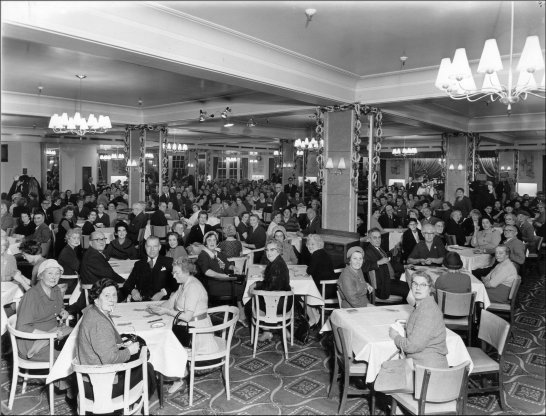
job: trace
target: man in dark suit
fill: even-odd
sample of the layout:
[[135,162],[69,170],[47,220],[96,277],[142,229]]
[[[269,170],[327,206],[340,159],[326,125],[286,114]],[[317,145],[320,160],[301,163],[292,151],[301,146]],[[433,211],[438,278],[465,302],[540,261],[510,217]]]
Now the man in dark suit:
[[169,187],[164,185],[162,188],[162,192],[160,196],[159,197],[159,203],[163,202],[167,205],[168,202],[173,202],[173,207],[176,211],[180,211],[179,206],[176,196],[176,194],[169,191]]
[[276,194],[273,201],[273,212],[278,210],[278,211],[282,212],[282,211],[288,204],[288,199],[286,195],[282,190],[283,188],[281,184],[276,184],[275,186]]
[[[34,240],[41,244],[51,242],[52,233],[49,227],[45,222],[45,215],[42,211],[34,212],[34,216],[33,220],[36,225],[36,227],[33,233],[23,239],[25,241]],[[46,252],[42,254],[47,254]]]
[[159,255],[161,245],[157,237],[151,236],[146,240],[145,247],[147,257],[136,262],[127,280],[121,289],[121,299],[125,299],[130,294],[133,301],[157,301],[168,298],[170,294],[178,289],[178,285],[172,274],[172,258]]
[[307,208],[307,222],[306,227],[302,230],[301,234],[305,236],[312,234],[318,234],[321,228],[321,221],[316,212],[315,208]]
[[144,209],[145,205],[141,202],[133,203],[132,210],[133,211],[130,217],[130,221],[127,228],[128,236],[136,245],[138,240],[139,231],[147,226],[148,216],[144,213]]
[[410,175],[408,178],[408,182],[405,186],[408,194],[413,194],[415,197],[417,194],[417,190],[418,190],[420,185],[418,182],[414,182],[412,177]]
[[396,279],[394,270],[397,266],[392,263],[388,253],[381,248],[381,232],[378,228],[373,228],[368,231],[368,235],[370,243],[366,243],[363,248],[365,253],[365,261],[362,267],[364,273],[374,270],[376,275],[377,286],[376,291],[376,296],[381,299],[387,299],[392,295],[402,296],[404,300],[409,292],[409,287],[407,283]]
[[80,278],[82,284],[93,284],[97,281],[103,278],[108,278],[113,280],[117,283],[122,283],[126,280],[114,271],[112,267],[108,262],[108,258],[103,252],[106,246],[107,237],[100,231],[95,231],[90,236],[89,247],[83,255],[80,267]]
[[286,195],[290,195],[293,198],[295,195],[295,193],[298,189],[297,185],[293,184],[293,179],[291,176],[289,179],[288,177],[288,182],[284,187],[284,192]]
[[417,243],[424,240],[424,238],[421,232],[417,227],[417,220],[414,218],[410,218],[408,224],[408,229],[403,233],[402,238],[402,259],[406,262],[409,255]]
[[96,194],[96,188],[94,184],[93,183],[93,177],[89,177],[87,183],[85,183],[83,184],[83,188],[86,194]]
[[49,211],[50,205],[51,207],[51,203],[49,200],[45,199],[40,203],[40,208],[36,208],[33,210],[33,214],[35,214],[39,212],[43,214],[45,224],[48,225],[54,222],[53,219],[52,211]]
[[204,236],[208,231],[213,231],[213,227],[207,223],[208,217],[208,213],[205,211],[200,211],[198,215],[198,223],[191,227],[188,237],[187,242],[187,246],[195,242],[199,243],[204,244]]
[[150,225],[157,226],[164,226],[168,225],[168,222],[166,218],[165,213],[167,206],[166,202],[160,202],[159,205],[159,209],[152,214],[150,218]]
[[378,220],[380,224],[383,228],[401,228],[401,224],[400,220],[394,213],[392,205],[386,205],[384,213],[380,216]]

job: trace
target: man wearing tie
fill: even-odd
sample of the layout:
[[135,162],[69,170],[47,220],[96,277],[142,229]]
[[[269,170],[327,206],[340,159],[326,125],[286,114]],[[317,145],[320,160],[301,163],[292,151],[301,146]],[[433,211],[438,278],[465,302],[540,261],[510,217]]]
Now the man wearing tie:
[[294,184],[293,183],[293,179],[291,176],[289,179],[288,177],[288,182],[284,187],[284,192],[286,195],[290,195],[293,198],[295,195],[296,190],[297,192],[298,187]]
[[409,287],[407,283],[396,279],[394,270],[391,259],[385,251],[381,247],[381,234],[380,230],[376,228],[372,228],[368,232],[370,244],[366,243],[364,248],[365,256],[365,261],[362,267],[362,272],[367,273],[370,271],[375,271],[377,284],[376,295],[379,299],[387,299],[392,295],[398,295],[405,299],[409,291]]
[[169,192],[169,187],[164,185],[163,187],[162,185],[162,192],[159,198],[159,202],[165,202],[166,206],[169,202],[173,202],[173,208],[177,211],[179,211],[179,208],[177,199],[175,194]]
[[158,238],[154,236],[150,236],[146,241],[145,248],[147,257],[136,262],[127,280],[121,289],[121,295],[120,299],[124,299],[131,294],[132,301],[158,301],[163,299],[167,299],[170,294],[178,289],[178,285],[172,274],[172,258],[158,255],[161,246]]
[[80,279],[82,284],[93,284],[97,281],[103,278],[108,278],[113,280],[117,283],[122,283],[126,280],[115,272],[112,267],[108,262],[108,258],[103,252],[106,246],[107,237],[100,231],[96,231],[90,234],[89,248],[85,250],[80,267]]
[[378,221],[383,228],[401,228],[400,220],[394,213],[394,211],[392,205],[386,205],[384,213],[380,216]]
[[288,199],[286,195],[282,190],[283,189],[282,185],[278,183],[278,184],[275,185],[276,193],[273,203],[273,212],[278,211],[282,212],[282,211],[288,204]]

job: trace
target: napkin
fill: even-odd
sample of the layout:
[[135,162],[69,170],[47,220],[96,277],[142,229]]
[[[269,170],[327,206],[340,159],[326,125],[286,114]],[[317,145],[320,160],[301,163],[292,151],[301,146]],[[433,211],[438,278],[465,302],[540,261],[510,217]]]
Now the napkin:
[[390,328],[394,329],[396,331],[403,337],[405,337],[405,321],[402,323],[401,321],[397,321],[390,325]]

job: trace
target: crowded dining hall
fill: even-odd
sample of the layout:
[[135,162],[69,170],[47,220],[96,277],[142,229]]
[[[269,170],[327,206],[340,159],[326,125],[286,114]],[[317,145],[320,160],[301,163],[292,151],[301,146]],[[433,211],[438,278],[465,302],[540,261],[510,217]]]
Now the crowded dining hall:
[[298,1],[123,1],[2,1],[1,218],[1,414],[438,414],[545,414],[544,313],[546,198],[544,2]]

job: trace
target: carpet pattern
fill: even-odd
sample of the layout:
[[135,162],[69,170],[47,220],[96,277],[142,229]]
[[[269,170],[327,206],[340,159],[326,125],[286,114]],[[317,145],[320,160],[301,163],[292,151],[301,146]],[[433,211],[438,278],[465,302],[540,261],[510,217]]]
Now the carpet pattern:
[[[248,328],[238,326],[233,339],[230,372],[231,400],[227,400],[221,370],[215,370],[204,372],[196,377],[193,406],[189,408],[187,391],[166,398],[164,407],[160,408],[155,394],[150,404],[150,414],[236,414],[240,415],[279,414],[287,415],[336,414],[339,404],[339,397],[327,398],[330,381],[330,375],[332,338],[330,334],[323,336],[313,331],[310,342],[305,345],[294,342],[294,346],[289,346],[289,359],[285,360],[282,341],[278,332],[271,341],[260,342],[254,359]],[[545,368],[546,364],[545,345],[545,293],[544,270],[540,269],[539,276],[523,278],[514,328],[506,349],[504,366],[506,409],[500,409],[498,394],[473,395],[468,398],[467,414],[545,414]],[[0,362],[0,386],[2,414],[49,414],[47,394],[41,381],[30,381],[25,394],[21,394],[19,384],[13,411],[8,411],[7,406],[11,381],[11,356]],[[368,397],[356,396],[348,399],[344,413],[354,415],[369,414]],[[55,401],[55,413],[59,415],[76,414],[65,401],[63,395],[57,393]],[[376,414],[386,414],[389,399],[378,396]]]

